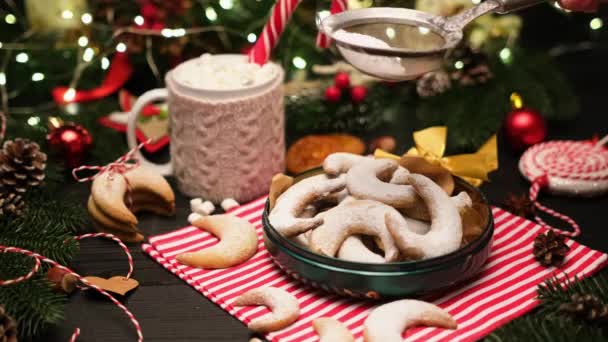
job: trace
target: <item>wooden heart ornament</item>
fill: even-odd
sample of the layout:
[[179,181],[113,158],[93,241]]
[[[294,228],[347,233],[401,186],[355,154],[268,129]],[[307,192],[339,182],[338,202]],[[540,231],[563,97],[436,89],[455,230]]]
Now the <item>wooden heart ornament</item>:
[[127,278],[123,276],[115,276],[108,279],[98,277],[94,276],[88,276],[83,278],[92,284],[97,286],[109,292],[123,296],[127,293],[139,286],[139,282],[132,278]]

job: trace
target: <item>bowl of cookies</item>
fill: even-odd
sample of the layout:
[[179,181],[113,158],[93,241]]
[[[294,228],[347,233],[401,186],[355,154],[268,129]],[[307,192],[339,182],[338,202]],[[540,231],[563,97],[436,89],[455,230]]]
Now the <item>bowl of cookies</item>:
[[372,298],[399,297],[437,293],[464,282],[478,274],[489,255],[494,228],[490,206],[481,192],[465,181],[446,172],[438,171],[438,167],[405,157],[400,160],[369,157],[346,153],[334,153],[326,158],[322,167],[305,172],[293,178],[282,174],[274,176],[263,216],[264,242],[275,263],[292,277],[306,284],[332,292],[353,297]]

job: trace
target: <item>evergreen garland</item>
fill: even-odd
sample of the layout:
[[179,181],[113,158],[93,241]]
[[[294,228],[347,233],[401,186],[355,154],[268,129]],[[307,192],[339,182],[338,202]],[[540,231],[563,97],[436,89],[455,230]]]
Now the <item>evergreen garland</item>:
[[577,279],[573,282],[566,282],[564,286],[555,277],[546,281],[538,287],[538,297],[541,303],[538,308],[500,328],[485,338],[484,342],[509,341],[543,342],[548,341],[562,342],[579,341],[608,341],[608,325],[592,325],[583,320],[577,319],[559,310],[561,305],[570,302],[573,294],[585,295],[589,294],[595,296],[604,304],[608,304],[608,270],[603,270],[598,275],[582,280]]

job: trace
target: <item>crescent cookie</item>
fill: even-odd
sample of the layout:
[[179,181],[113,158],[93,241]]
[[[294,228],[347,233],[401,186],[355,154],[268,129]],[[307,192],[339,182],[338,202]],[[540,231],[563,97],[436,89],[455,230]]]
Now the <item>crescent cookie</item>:
[[268,332],[280,330],[294,323],[298,318],[300,313],[299,308],[299,304],[297,300],[294,296],[282,289],[271,287],[264,287],[251,290],[239,296],[232,305],[237,306],[263,305],[269,308],[273,313],[253,320],[248,325],[249,329],[256,332]]
[[451,315],[442,309],[432,304],[426,302],[415,300],[400,300],[382,305],[374,309],[369,315],[364,324],[364,342],[403,342],[402,333],[410,327],[419,325],[432,326],[449,329],[457,329],[457,323]]
[[214,235],[220,239],[220,243],[196,252],[181,253],[176,256],[177,261],[183,264],[188,265],[193,267],[218,269],[219,268],[227,268],[238,265],[248,260],[257,252],[258,242],[258,237],[255,228],[252,224],[245,220],[229,214],[224,215],[202,216],[196,217],[191,224]]
[[354,342],[355,340],[353,335],[348,329],[348,328],[339,321],[335,319],[327,317],[322,317],[316,319],[312,321],[313,328],[319,336],[319,342]]
[[412,232],[408,229],[404,229],[401,221],[393,215],[387,216],[387,226],[403,256],[413,259],[425,259],[439,256],[447,254],[456,250],[460,247],[463,233],[460,214],[456,206],[447,194],[435,183],[430,179],[424,176],[414,174],[409,176],[409,182],[426,203],[429,209],[431,220],[431,226],[429,232],[424,235],[420,235]]
[[336,176],[340,174],[348,172],[354,165],[361,162],[366,160],[370,160],[371,158],[355,154],[342,152],[338,152],[327,156],[323,163],[323,168],[324,172],[332,176]]
[[391,235],[387,228],[386,219],[388,215],[396,215],[402,219],[402,223],[401,228],[407,229],[405,221],[401,215],[393,208],[378,202],[367,200],[353,200],[329,210],[322,215],[324,221],[322,225],[313,230],[309,242],[309,246],[312,251],[322,255],[334,257],[345,240],[349,236],[358,234],[375,236],[381,239],[385,253],[384,260],[387,262],[398,260],[399,252]]
[[381,179],[390,179],[391,177],[399,167],[396,161],[388,159],[371,159],[354,165],[348,172],[346,179],[347,188],[350,194],[359,199],[365,199],[374,200],[391,206],[397,208],[401,208],[414,206],[418,197],[412,186],[408,185],[393,184],[382,181]]
[[346,238],[342,244],[338,252],[338,258],[343,260],[355,262],[366,263],[386,263],[383,257],[373,252],[367,248],[359,236],[353,235]]
[[[144,167],[140,166],[128,171],[122,175],[105,172],[94,179],[91,190],[91,194],[98,209],[115,220],[129,224],[136,225],[138,222],[136,217],[127,207],[123,201],[130,185],[131,194],[142,193],[151,194],[151,198],[153,202],[164,209],[169,213],[173,213],[175,209],[175,196],[170,186],[164,177],[153,171]],[[136,207],[137,203],[134,197],[134,204]]]
[[[427,205],[424,201],[419,201],[413,207],[407,208],[401,208],[400,211],[406,216],[415,219],[428,222],[431,220],[430,214]],[[463,191],[457,195],[450,198],[460,213],[464,212],[466,209],[471,208],[473,204],[469,194]]]
[[305,218],[298,217],[305,207],[317,200],[324,198],[333,193],[343,190],[346,186],[345,177],[341,176],[337,178],[329,178],[325,175],[317,175],[303,180],[291,186],[278,198],[274,207],[269,216],[269,220],[272,226],[281,234],[288,237],[297,235],[320,225],[323,221],[321,217]]

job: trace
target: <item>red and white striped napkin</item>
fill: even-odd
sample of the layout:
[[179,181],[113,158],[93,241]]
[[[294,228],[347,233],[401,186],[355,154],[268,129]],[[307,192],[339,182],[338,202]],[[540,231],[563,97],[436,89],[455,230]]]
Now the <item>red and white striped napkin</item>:
[[[473,341],[479,339],[499,327],[533,309],[539,303],[535,300],[537,285],[553,275],[565,280],[566,274],[572,281],[576,275],[581,280],[605,266],[608,256],[569,239],[567,243],[571,249],[560,269],[543,267],[534,260],[532,253],[533,240],[537,233],[547,231],[543,227],[495,207],[493,213],[496,226],[491,255],[481,272],[467,284],[444,295],[429,300],[447,310],[458,321],[458,330],[448,330],[424,327],[409,329],[404,336],[408,341]],[[300,303],[301,315],[298,321],[286,329],[266,335],[270,341],[318,341],[317,337],[312,328],[311,321],[318,317],[331,316],[341,321],[351,330],[358,340],[362,340],[363,323],[370,311],[378,302],[351,299],[329,294],[303,285],[284,274],[275,266],[263,244],[261,217],[266,197],[232,210],[233,214],[248,220],[256,226],[260,239],[258,253],[246,263],[229,269],[217,270],[203,270],[180,265],[174,258],[179,253],[198,250],[215,244],[218,240],[209,234],[194,227],[187,227],[168,233],[152,237],[142,247],[151,257],[228,312],[246,324],[252,320],[269,312],[265,307],[233,307],[232,303],[242,293],[261,286],[270,286],[282,288],[293,294]]]

